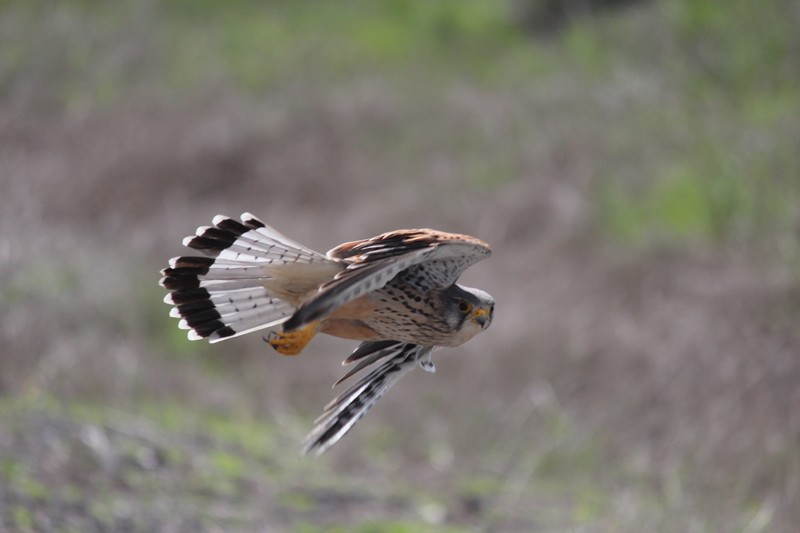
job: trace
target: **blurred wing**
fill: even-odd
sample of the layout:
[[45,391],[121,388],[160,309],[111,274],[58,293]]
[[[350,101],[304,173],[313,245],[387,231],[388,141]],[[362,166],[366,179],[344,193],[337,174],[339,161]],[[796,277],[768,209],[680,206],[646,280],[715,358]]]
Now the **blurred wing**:
[[322,415],[316,420],[314,428],[303,442],[303,454],[312,453],[319,456],[341,439],[386,393],[399,379],[415,368],[419,359],[430,354],[433,348],[410,344],[395,343],[366,356],[366,360],[374,361],[382,357],[390,357],[388,360],[370,372],[327,405]]
[[357,298],[384,286],[397,275],[403,273],[405,280],[423,290],[448,287],[453,284],[467,267],[491,254],[490,246],[481,240],[465,235],[447,233],[429,229],[400,230],[380,235],[370,239],[345,243],[329,251],[327,257],[347,264],[347,268],[336,275],[333,280],[321,286],[318,294],[302,304],[290,319],[284,323],[284,330],[294,330],[329,314],[339,307]]
[[357,365],[349,370],[334,383],[335,387],[364,368],[383,358],[395,355],[403,347],[403,343],[391,340],[384,340],[380,341],[367,341],[363,342],[355,349],[353,353],[342,362],[342,365],[348,365],[354,362],[359,361]]

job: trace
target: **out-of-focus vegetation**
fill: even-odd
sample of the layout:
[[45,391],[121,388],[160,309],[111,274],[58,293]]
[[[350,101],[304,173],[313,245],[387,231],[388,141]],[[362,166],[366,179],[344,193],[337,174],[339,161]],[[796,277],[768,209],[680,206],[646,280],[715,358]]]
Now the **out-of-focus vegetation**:
[[[407,0],[324,2],[183,0],[120,2],[40,1],[0,2],[0,423],[0,527],[14,531],[375,531],[793,531],[800,519],[800,153],[800,8],[792,0],[569,1],[561,5],[549,1]],[[351,434],[320,461],[297,457],[297,443],[328,396],[352,342],[319,338],[301,358],[285,359],[265,350],[257,335],[212,346],[187,341],[161,303],[156,271],[181,250],[179,239],[220,212],[232,215],[248,210],[317,250],[397,227],[430,226],[473,234],[492,242],[496,254],[467,273],[465,283],[488,289],[499,301],[493,328],[459,349],[439,352],[437,374],[407,377]]]
[[488,185],[520,178],[515,164],[543,130],[528,121],[555,122],[570,130],[582,129],[580,120],[589,112],[608,129],[593,131],[602,219],[613,234],[650,243],[654,237],[699,237],[788,244],[796,229],[797,163],[795,144],[800,99],[794,5],[784,0],[771,0],[757,5],[739,0],[722,9],[710,0],[686,1],[597,14],[568,24],[558,35],[537,40],[514,15],[536,1],[506,5],[478,0],[423,3],[405,0],[378,2],[204,2],[173,0],[165,3],[135,2],[124,6],[91,2],[10,2],[4,9],[3,60],[0,64],[3,95],[29,113],[52,111],[78,113],[108,109],[142,92],[171,101],[183,101],[219,86],[250,97],[296,89],[313,94],[346,89],[359,76],[382,77],[397,88],[391,92],[421,108],[430,93],[456,84],[511,95],[518,105],[539,104],[566,116],[556,119],[525,113],[507,118],[512,151],[483,159],[497,148],[481,130],[451,131],[445,123],[432,139],[417,127],[419,116],[410,116],[381,143],[404,158],[420,150],[419,145],[439,141],[437,148],[479,153],[467,162],[473,182]]

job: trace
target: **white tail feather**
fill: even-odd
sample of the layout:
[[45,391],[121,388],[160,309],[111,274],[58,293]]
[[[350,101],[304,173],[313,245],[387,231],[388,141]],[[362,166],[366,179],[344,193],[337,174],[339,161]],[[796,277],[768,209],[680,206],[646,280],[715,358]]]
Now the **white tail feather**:
[[[274,266],[293,264],[336,264],[323,255],[299,244],[266,225],[250,213],[243,213],[240,222],[221,215],[214,217],[212,226],[200,226],[195,235],[183,239],[183,245],[201,252],[208,257],[183,256],[172,258],[167,269],[163,269],[161,285],[171,291],[163,301],[174,306],[169,315],[180,319],[179,327],[189,330],[189,339],[207,338],[211,343],[234,337],[253,331],[278,326],[294,313],[296,307],[282,299],[275,292]],[[313,267],[307,273],[300,271],[294,273],[302,280],[320,271]]]

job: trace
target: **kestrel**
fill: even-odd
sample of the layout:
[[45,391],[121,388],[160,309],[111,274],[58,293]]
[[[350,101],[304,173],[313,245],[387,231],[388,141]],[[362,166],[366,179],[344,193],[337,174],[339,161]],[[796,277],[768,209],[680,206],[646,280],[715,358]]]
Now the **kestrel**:
[[188,330],[189,340],[206,339],[213,343],[262,329],[271,330],[263,339],[282,355],[298,355],[317,332],[362,342],[342,365],[358,362],[336,385],[373,363],[382,362],[327,405],[304,442],[304,453],[322,454],[348,432],[399,379],[418,365],[429,372],[436,370],[430,358],[435,348],[459,346],[490,326],[495,302],[487,292],[455,283],[465,268],[490,255],[490,245],[474,237],[428,229],[403,229],[339,245],[323,255],[289,239],[249,213],[243,213],[240,222],[218,214],[211,225],[197,228],[196,235],[185,238],[183,244],[206,255],[174,257],[162,272],[161,285],[171,292],[163,300],[174,307],[169,315],[181,319],[178,327]]

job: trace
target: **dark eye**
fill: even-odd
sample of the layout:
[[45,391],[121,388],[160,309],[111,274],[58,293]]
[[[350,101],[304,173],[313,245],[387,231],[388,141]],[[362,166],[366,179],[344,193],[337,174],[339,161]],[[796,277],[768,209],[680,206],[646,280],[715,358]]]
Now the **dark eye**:
[[472,305],[465,301],[461,301],[458,305],[458,308],[459,312],[463,313],[467,313],[472,310]]

